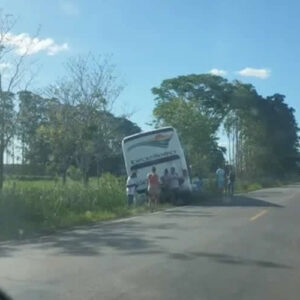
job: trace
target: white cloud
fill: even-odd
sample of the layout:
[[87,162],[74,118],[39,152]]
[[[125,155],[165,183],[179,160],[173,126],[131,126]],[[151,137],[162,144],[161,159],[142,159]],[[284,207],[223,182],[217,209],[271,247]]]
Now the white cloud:
[[54,44],[50,47],[48,49],[47,54],[50,55],[54,55],[61,51],[69,50],[68,49],[68,44],[66,43],[65,43],[58,45],[59,44]]
[[6,62],[2,62],[1,64],[0,62],[0,71],[2,71],[10,69],[12,66],[10,63]]
[[70,1],[63,1],[60,5],[61,10],[67,15],[71,16],[75,16],[79,15],[79,11],[78,7],[72,2]]
[[265,79],[269,77],[270,75],[270,70],[262,68],[263,69],[259,69],[247,67],[237,72],[239,75],[247,77],[256,77],[261,79]]
[[21,55],[25,54],[30,55],[35,54],[39,52],[44,51],[49,55],[54,55],[61,51],[68,50],[68,44],[66,43],[60,44],[56,44],[54,40],[50,38],[40,39],[36,37],[32,38],[27,33],[23,33],[16,35],[11,33],[7,33],[4,40],[4,45],[9,46],[15,47],[16,54]]
[[228,73],[226,71],[221,69],[214,68],[210,70],[209,73],[213,75],[220,76],[224,76]]

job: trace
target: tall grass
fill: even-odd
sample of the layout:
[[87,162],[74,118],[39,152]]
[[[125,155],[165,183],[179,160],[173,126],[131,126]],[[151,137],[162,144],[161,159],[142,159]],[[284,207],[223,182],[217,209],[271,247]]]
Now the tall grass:
[[115,177],[109,174],[103,175],[99,180],[94,180],[86,187],[78,182],[69,180],[66,185],[52,181],[31,181],[27,182],[23,181],[11,181],[6,183],[0,195],[0,238],[14,237],[34,231],[57,228],[84,223],[91,221],[107,219],[130,214],[126,206],[125,184],[124,179]]
[[[116,177],[110,174],[106,174],[98,179],[92,179],[87,187],[76,181],[68,180],[65,186],[59,180],[27,181],[14,180],[6,181],[3,189],[0,193],[0,239],[13,238],[30,234],[33,232],[49,230],[87,223],[100,220],[105,220],[123,216],[129,216],[137,212],[148,211],[144,206],[132,209],[128,209],[126,204],[125,183],[125,178],[120,177]],[[260,179],[256,181],[243,179],[238,179],[236,183],[236,192],[247,192],[265,187],[278,186],[286,183],[299,181],[299,177],[295,177],[282,180],[276,180],[269,178]],[[214,199],[217,195],[216,182],[214,177],[203,180],[204,192],[196,197],[197,201],[205,199]]]

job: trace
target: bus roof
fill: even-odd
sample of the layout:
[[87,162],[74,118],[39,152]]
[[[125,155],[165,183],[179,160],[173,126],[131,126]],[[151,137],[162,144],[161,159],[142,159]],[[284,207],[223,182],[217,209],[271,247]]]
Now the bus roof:
[[139,133],[126,137],[123,139],[123,143],[125,143],[132,140],[149,135],[156,134],[169,131],[174,131],[174,128],[170,126],[166,127],[165,127],[150,131],[143,132]]

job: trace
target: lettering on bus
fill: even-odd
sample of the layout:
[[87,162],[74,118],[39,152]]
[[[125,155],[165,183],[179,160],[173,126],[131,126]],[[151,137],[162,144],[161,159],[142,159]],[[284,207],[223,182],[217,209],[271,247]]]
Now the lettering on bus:
[[158,159],[163,157],[167,157],[176,154],[176,150],[171,150],[173,151],[166,151],[162,153],[158,154],[154,154],[150,156],[141,158],[134,160],[132,160],[130,161],[132,165],[138,164],[140,163],[149,161]]

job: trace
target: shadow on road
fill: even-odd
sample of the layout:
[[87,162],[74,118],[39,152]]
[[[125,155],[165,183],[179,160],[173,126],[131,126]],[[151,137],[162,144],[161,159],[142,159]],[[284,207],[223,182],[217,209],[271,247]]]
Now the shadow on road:
[[173,210],[165,211],[164,214],[164,218],[165,216],[170,217],[180,217],[189,218],[206,217],[212,217],[215,215],[209,212],[199,212],[189,211],[181,209],[171,209]]
[[284,206],[270,202],[263,200],[251,197],[239,195],[237,195],[230,199],[229,197],[225,197],[222,199],[208,200],[200,202],[200,200],[197,204],[197,205],[202,206],[217,206],[238,207],[274,207],[281,208]]
[[220,263],[245,266],[255,266],[267,268],[275,268],[290,269],[293,267],[286,265],[277,263],[269,261],[249,259],[225,254],[212,253],[202,252],[193,252],[189,254],[192,256],[207,258],[216,262]]
[[[171,229],[181,230],[177,223],[170,222],[160,223],[159,224],[153,223],[148,224],[143,222],[138,222],[131,220],[127,221],[105,224],[99,224],[92,226],[85,226],[72,230],[38,238],[29,239],[25,241],[13,241],[0,244],[0,257],[6,257],[15,255],[14,252],[21,250],[23,246],[27,245],[33,249],[54,249],[58,255],[93,256],[104,255],[111,249],[122,252],[120,254],[130,255],[143,254],[155,254],[162,253],[160,243],[161,239],[172,239],[159,233]],[[145,232],[150,231],[158,237],[146,237]]]
[[[37,238],[0,243],[0,257],[8,257],[17,256],[19,251],[24,248],[32,250],[51,249],[53,254],[62,255],[85,256],[102,256],[115,250],[118,255],[149,255],[164,254],[173,259],[194,259],[196,255],[177,253],[171,253],[164,248],[162,241],[173,238],[168,236],[168,230],[182,231],[184,235],[185,228],[180,226],[176,219],[180,217],[187,218],[209,218],[215,216],[211,213],[206,211],[194,211],[190,209],[178,208],[163,212],[160,219],[146,218],[141,221],[132,220],[102,224],[102,223],[88,226],[84,226],[50,235]],[[216,206],[239,207],[283,207],[267,201],[246,196],[234,196],[230,203],[218,200],[202,202],[199,206]],[[227,255],[206,254],[206,256],[219,262],[241,265],[242,264],[255,264],[266,267],[285,267],[268,262],[263,262],[231,257]],[[199,253],[198,256],[205,256],[205,253]]]
[[[11,247],[10,246],[6,246],[2,245],[0,247],[0,257],[9,257],[11,256],[13,251]],[[0,299],[1,300],[1,297]]]
[[[172,253],[171,249],[164,248],[161,241],[165,239],[173,239],[167,235],[167,230],[171,228],[181,230],[177,223],[166,222],[161,224],[143,222],[139,222],[132,220],[127,221],[79,228],[72,231],[68,231],[53,235],[24,241],[15,241],[0,245],[0,257],[18,256],[18,252],[25,247],[34,253],[35,250],[55,250],[50,255],[94,256],[103,257],[108,254],[114,253],[118,255],[134,256],[139,255],[162,255],[171,260],[186,261],[200,259],[207,259],[217,263],[239,266],[256,266],[264,268],[273,268],[290,269],[293,267],[269,261],[249,259],[242,257],[216,253],[204,252],[194,252]],[[179,209],[164,213],[164,215],[181,214],[189,215],[193,217],[199,215],[190,211],[186,211]],[[207,213],[208,217],[211,214]],[[151,234],[145,234],[150,232]]]

